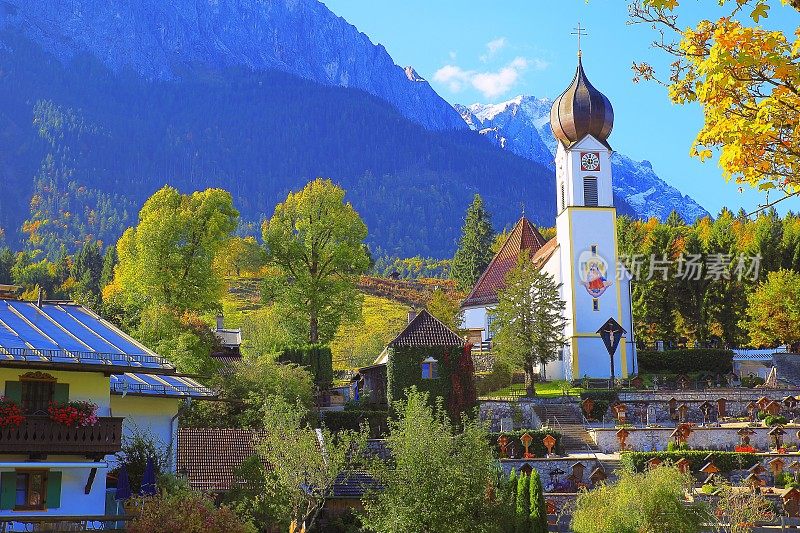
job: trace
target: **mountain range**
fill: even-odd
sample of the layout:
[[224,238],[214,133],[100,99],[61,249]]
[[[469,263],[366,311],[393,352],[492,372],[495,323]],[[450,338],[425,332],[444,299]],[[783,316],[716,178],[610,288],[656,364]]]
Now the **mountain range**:
[[[552,225],[555,212],[554,178],[544,123],[531,129],[495,113],[450,106],[411,67],[399,68],[385,50],[316,0],[190,0],[126,2],[122,0],[0,0],[0,223],[9,242],[55,253],[62,243],[73,249],[88,238],[112,242],[132,223],[144,199],[166,183],[185,191],[214,186],[230,190],[243,219],[242,231],[253,233],[284,196],[316,176],[326,176],[341,184],[369,227],[371,245],[379,254],[447,256],[453,253],[465,208],[475,193],[482,194],[499,230],[518,219],[522,203],[535,224]],[[649,215],[653,186],[666,187],[643,163],[631,164],[627,185],[616,191],[615,203],[622,214]],[[688,203],[676,190],[674,206],[665,198],[657,216]]]
[[[552,168],[557,143],[549,124],[552,100],[521,95],[508,101],[496,104],[484,104],[476,103],[468,106],[457,104],[453,106],[472,130],[477,131],[497,146],[528,159]],[[664,220],[673,209],[689,222],[709,214],[702,206],[658,177],[649,161],[636,161],[616,151],[612,156],[613,189],[617,196],[622,198],[640,217],[647,218],[653,217]]]

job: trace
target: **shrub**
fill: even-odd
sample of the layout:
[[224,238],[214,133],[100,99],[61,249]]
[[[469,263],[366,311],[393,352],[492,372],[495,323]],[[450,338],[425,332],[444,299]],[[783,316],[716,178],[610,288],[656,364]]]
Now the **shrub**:
[[548,528],[547,508],[544,496],[544,492],[540,476],[537,470],[533,469],[529,477],[530,485],[529,491],[530,495],[530,533],[548,533]]
[[657,373],[666,372],[684,374],[707,371],[716,374],[726,374],[732,370],[733,351],[721,349],[681,349],[679,350],[668,350],[661,352],[653,350],[638,350],[637,355],[641,373]]
[[787,417],[780,415],[768,415],[763,418],[765,425],[770,426],[785,425],[787,422]]
[[759,456],[753,453],[747,453],[723,451],[695,450],[680,450],[682,451],[650,452],[621,452],[621,463],[626,470],[632,472],[640,472],[646,470],[648,461],[655,457],[666,463],[674,463],[683,457],[689,461],[691,470],[697,471],[705,465],[705,458],[712,452],[714,463],[722,473],[729,473],[734,470],[748,469],[760,461]]
[[293,363],[307,368],[311,373],[316,384],[321,387],[329,386],[333,380],[333,371],[332,354],[331,349],[327,346],[317,344],[298,347],[286,347],[279,355],[277,360],[281,363]]
[[754,388],[758,386],[762,385],[766,382],[763,378],[756,376],[743,376],[740,378],[741,386],[749,388]]
[[501,389],[510,385],[512,380],[512,374],[507,365],[500,361],[496,361],[491,372],[487,373],[475,374],[475,384],[477,395],[485,395]]
[[345,430],[358,431],[362,423],[366,423],[369,426],[371,438],[378,438],[384,435],[388,429],[388,412],[379,410],[355,409],[347,409],[343,411],[331,411],[325,412],[322,419],[322,423],[330,430],[336,432]]
[[254,533],[255,529],[249,524],[242,523],[240,519],[226,506],[216,508],[208,496],[195,492],[188,492],[171,495],[142,498],[138,503],[139,513],[128,525],[126,529],[129,533]]
[[703,505],[685,503],[684,495],[687,479],[674,468],[659,467],[643,473],[635,474],[624,472],[616,484],[604,484],[593,490],[579,493],[577,499],[570,530],[579,533],[658,532],[685,533],[699,533],[711,518]]
[[529,480],[527,475],[522,474],[518,477],[518,481],[516,497],[516,515],[514,533],[527,533],[531,530],[530,487]]
[[581,393],[581,401],[590,397],[594,403],[591,413],[584,413],[587,419],[601,421],[608,411],[610,405],[617,401],[618,397],[617,392],[613,390],[597,390],[593,391],[585,391]]
[[520,438],[526,433],[530,434],[533,438],[529,447],[529,452],[538,457],[546,457],[547,450],[542,441],[548,434],[555,438],[556,444],[553,450],[558,454],[563,454],[562,438],[559,432],[540,429],[536,430],[529,430],[523,429],[510,432],[489,433],[490,443],[494,450],[498,450],[497,441],[501,434],[509,438],[520,452],[520,454],[524,453],[524,447]]
[[686,451],[690,449],[688,443],[684,442],[679,444],[674,441],[669,441],[667,445],[667,451],[669,452]]

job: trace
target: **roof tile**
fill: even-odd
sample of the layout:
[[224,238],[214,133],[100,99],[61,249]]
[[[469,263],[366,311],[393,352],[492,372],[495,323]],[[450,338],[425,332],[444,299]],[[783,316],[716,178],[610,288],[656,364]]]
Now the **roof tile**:
[[190,484],[194,489],[217,492],[230,490],[237,482],[234,472],[249,458],[256,454],[255,443],[263,436],[263,432],[247,429],[219,428],[179,428],[177,440],[177,470],[187,476]]
[[464,341],[461,337],[432,315],[426,310],[422,310],[395,339],[388,344],[393,347],[400,346],[412,347],[417,346],[425,347],[434,346],[464,346]]

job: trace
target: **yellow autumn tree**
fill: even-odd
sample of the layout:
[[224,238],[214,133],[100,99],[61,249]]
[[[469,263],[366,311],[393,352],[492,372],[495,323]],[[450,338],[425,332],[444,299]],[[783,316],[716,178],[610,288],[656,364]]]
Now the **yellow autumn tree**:
[[[765,28],[758,24],[770,14],[769,0],[717,0],[726,12],[716,20],[701,20],[693,27],[680,26],[678,0],[638,0],[630,6],[631,22],[649,24],[660,33],[653,45],[674,57],[668,78],[660,79],[655,69],[648,63],[633,63],[634,80],[657,80],[668,87],[670,100],[677,104],[699,103],[703,109],[704,122],[691,147],[691,155],[702,161],[712,157],[717,150],[724,177],[764,190],[777,189],[788,195],[800,191],[800,43],[800,27],[789,37],[784,32]],[[788,16],[791,8],[800,10],[800,1],[782,0],[784,13],[773,13],[775,18]]]

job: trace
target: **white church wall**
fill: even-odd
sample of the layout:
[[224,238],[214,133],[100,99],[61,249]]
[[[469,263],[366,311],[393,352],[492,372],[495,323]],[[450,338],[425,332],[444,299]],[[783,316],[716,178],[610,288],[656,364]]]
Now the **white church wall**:
[[488,319],[487,307],[474,307],[462,309],[462,329],[469,330],[481,330],[482,341],[487,341],[487,335]]

